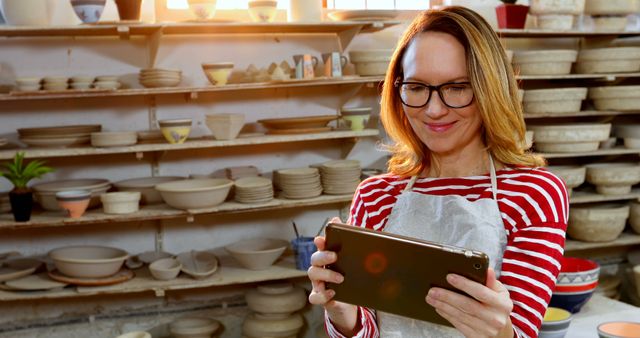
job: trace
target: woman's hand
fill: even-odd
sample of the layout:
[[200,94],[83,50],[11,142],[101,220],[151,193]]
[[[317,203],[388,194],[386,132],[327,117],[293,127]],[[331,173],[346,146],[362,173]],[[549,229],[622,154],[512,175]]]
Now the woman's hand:
[[513,331],[510,316],[513,306],[508,290],[496,278],[494,270],[490,268],[487,275],[487,282],[486,286],[455,274],[449,274],[446,279],[451,285],[471,296],[462,295],[445,289],[435,287],[430,289],[426,298],[427,303],[433,306],[439,314],[450,322],[466,337],[513,337]]
[[[311,266],[308,270],[308,276],[312,283],[312,290],[309,296],[309,303],[323,306],[327,312],[329,317],[336,328],[344,334],[349,335],[353,334],[357,327],[357,306],[336,301],[332,299],[335,294],[335,290],[326,289],[325,284],[327,282],[338,284],[343,282],[344,278],[341,274],[325,268],[326,265],[336,262],[337,256],[335,252],[325,250],[325,237],[319,236],[313,239],[318,251],[313,254],[311,258]],[[336,222],[335,218],[332,222]]]

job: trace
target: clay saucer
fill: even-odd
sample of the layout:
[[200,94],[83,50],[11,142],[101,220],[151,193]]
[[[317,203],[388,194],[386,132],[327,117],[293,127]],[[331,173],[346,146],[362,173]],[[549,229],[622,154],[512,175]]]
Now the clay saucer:
[[127,281],[131,279],[135,276],[134,272],[128,269],[122,269],[114,275],[108,277],[102,278],[79,278],[66,276],[61,273],[57,270],[53,270],[48,272],[48,276],[52,279],[59,282],[76,285],[83,286],[100,286],[111,285],[121,283]]
[[39,273],[41,274],[31,275],[21,278],[5,282],[5,286],[12,290],[33,291],[45,290],[49,290],[58,288],[62,288],[68,285],[67,283],[60,282],[52,280],[48,277],[46,273]]
[[0,267],[0,282],[5,281],[17,279],[26,276],[30,275],[36,271],[43,263],[39,260],[27,258],[17,258],[4,262],[2,267]]

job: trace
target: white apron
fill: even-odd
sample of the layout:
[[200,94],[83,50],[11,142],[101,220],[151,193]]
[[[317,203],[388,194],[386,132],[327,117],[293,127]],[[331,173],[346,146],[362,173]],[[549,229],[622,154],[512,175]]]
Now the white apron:
[[[482,199],[472,202],[461,196],[435,196],[412,191],[417,176],[412,177],[402,194],[398,197],[387,222],[384,231],[434,242],[457,246],[484,252],[489,256],[491,266],[499,277],[503,254],[506,247],[507,238],[497,200],[497,182],[495,168],[491,156],[489,156],[491,187],[494,199]],[[377,320],[381,337],[462,337],[461,333],[454,328],[377,311]]]

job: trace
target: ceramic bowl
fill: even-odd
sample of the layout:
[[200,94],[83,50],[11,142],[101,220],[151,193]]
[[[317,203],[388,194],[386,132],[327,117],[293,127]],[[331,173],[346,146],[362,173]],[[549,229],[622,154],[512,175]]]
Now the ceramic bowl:
[[301,309],[306,305],[307,297],[304,289],[295,286],[290,283],[277,283],[271,284],[261,285],[246,292],[245,297],[248,306],[252,311],[262,313],[283,313],[287,314],[295,312]]
[[586,178],[586,167],[582,166],[574,165],[566,165],[562,166],[550,166],[546,168],[553,173],[560,177],[565,183],[568,189],[572,189],[579,186],[583,184]]
[[137,133],[133,131],[123,131],[121,132],[101,132],[91,133],[91,145],[95,147],[111,147],[124,146],[135,145],[137,142]]
[[636,184],[640,183],[640,163],[630,162],[620,162],[618,163],[600,163],[587,165],[586,180],[590,183],[596,185],[596,189],[598,193],[606,195],[612,195],[627,194],[631,192],[631,187]]
[[560,308],[550,307],[546,310],[543,321],[538,337],[547,338],[563,338],[567,333],[572,319],[572,315],[570,312]]
[[598,281],[600,270],[598,263],[592,260],[572,257],[561,257],[561,270],[558,275],[556,285],[562,285],[587,284]]
[[541,30],[564,31],[570,30],[573,28],[575,19],[574,15],[568,14],[545,14],[535,16],[536,27]]
[[244,114],[208,114],[205,121],[206,125],[211,131],[215,139],[222,140],[228,140],[235,139],[244,125],[245,119]]
[[142,253],[141,253],[136,256],[138,260],[145,264],[150,264],[160,259],[166,258],[170,258],[174,257],[174,255],[170,253],[162,251],[147,251]]
[[564,309],[572,313],[578,313],[581,309],[589,300],[593,294],[594,290],[589,291],[575,292],[560,293],[554,292],[550,301],[549,306],[556,307]]
[[608,48],[584,49],[579,51],[576,67],[576,72],[589,74],[598,73],[606,73],[635,72],[640,70],[640,47],[612,47]]
[[147,332],[141,331],[136,331],[132,332],[126,333],[115,338],[152,338],[151,334]]
[[200,317],[186,317],[182,318],[178,318],[169,324],[169,332],[176,338],[210,338],[221,326],[220,322],[212,318]]
[[228,62],[223,63],[204,63],[201,65],[204,72],[207,78],[213,86],[222,86],[226,85],[235,64]]
[[80,20],[84,23],[94,23],[98,22],[103,12],[107,0],[71,0],[71,4],[76,14]]
[[141,192],[112,192],[103,194],[100,197],[103,205],[103,209],[104,213],[109,214],[127,214],[137,212],[139,209],[139,202],[141,198]]
[[193,209],[210,208],[219,205],[225,201],[233,184],[232,180],[224,179],[191,179],[164,183],[156,185],[156,190],[159,191],[164,201],[169,205],[175,208],[184,210],[189,209]]
[[288,246],[288,242],[284,240],[267,238],[255,238],[257,239],[242,240],[229,245],[225,246],[225,250],[228,252],[244,267],[251,270],[263,270],[269,268],[282,254]]
[[583,13],[585,5],[585,0],[570,0],[566,1],[546,0],[530,0],[530,14],[569,14],[578,15]]
[[195,15],[198,20],[206,20],[214,16],[216,10],[217,0],[188,0],[189,10]]
[[577,51],[573,50],[538,50],[534,51],[514,51],[513,63],[519,71],[520,75],[565,75],[570,73],[572,64],[577,58]]
[[608,322],[600,324],[597,328],[599,338],[640,338],[640,322],[620,321],[615,321],[613,322]]
[[608,139],[611,131],[611,124],[599,124],[577,123],[575,124],[551,125],[529,125],[526,127],[534,132],[536,149],[545,152],[579,152],[594,151],[598,149],[600,142]]
[[343,107],[340,112],[342,119],[346,121],[348,126],[354,131],[360,131],[364,130],[368,122],[371,112],[371,107],[357,107],[351,108]]
[[567,234],[572,238],[583,241],[590,242],[605,242],[615,240],[623,231],[630,212],[629,206],[625,204],[615,204],[611,204],[579,205],[572,207],[567,228]]
[[624,15],[631,14],[638,11],[638,3],[634,1],[624,0],[611,0],[603,2],[602,0],[585,0],[585,6],[584,13],[594,15]]
[[162,120],[158,121],[159,126],[162,133],[166,140],[171,144],[179,144],[184,143],[187,139],[191,131],[192,119],[169,119],[167,120]]
[[68,217],[73,218],[80,218],[84,213],[89,205],[91,197],[91,192],[86,190],[75,190],[73,191],[67,191],[59,192],[55,194],[56,198],[61,209],[67,211]]
[[273,22],[276,16],[277,10],[277,0],[250,0],[248,3],[250,18],[255,22]]
[[607,15],[603,16],[592,16],[593,25],[596,32],[606,31],[609,32],[620,32],[624,31],[626,27],[628,22],[628,18],[626,15],[616,16],[610,16]]
[[157,176],[155,177],[149,177],[129,179],[114,183],[115,188],[119,191],[136,191],[141,193],[141,197],[140,204],[156,204],[163,203],[162,197],[159,192],[155,188],[155,186],[162,183],[183,180],[185,177],[175,176]]
[[373,49],[369,50],[354,50],[349,52],[349,60],[354,64],[356,75],[369,76],[382,75],[386,74],[393,50],[385,49]]
[[22,86],[38,86],[41,84],[42,80],[41,78],[35,77],[21,77],[16,79],[16,81],[17,85]]
[[298,312],[291,315],[285,314],[270,314],[252,313],[247,316],[242,326],[242,331],[245,337],[297,337],[297,334],[304,325],[303,317]]
[[127,252],[123,250],[115,248],[99,246],[70,246],[51,250],[48,256],[53,260],[54,264],[59,271],[65,275],[72,277],[83,278],[98,278],[111,276],[119,271],[125,260],[129,257]]
[[112,90],[116,90],[122,87],[121,83],[117,81],[97,81],[93,83],[94,88],[101,89]]
[[182,272],[183,272],[196,279],[202,279],[211,276],[218,268],[218,260],[216,256],[209,252],[191,250],[193,251],[181,253],[177,257],[178,261],[182,264]]
[[608,86],[604,87],[597,87],[589,88],[588,97],[592,100],[594,105],[597,110],[619,110],[623,111],[634,110],[640,110],[640,86]]
[[62,180],[39,183],[33,186],[36,201],[46,210],[53,211],[57,211],[62,210],[58,205],[55,195],[58,192],[76,190],[87,190],[91,191],[91,199],[88,208],[98,207],[100,204],[100,200],[99,196],[111,188],[109,181],[104,179],[71,179],[67,180]]
[[168,280],[176,278],[180,272],[182,265],[179,261],[174,258],[163,258],[155,261],[149,265],[149,271],[153,277],[159,280]]
[[557,114],[568,113],[574,113],[580,111],[582,100],[586,99],[587,95],[587,88],[555,88],[551,89],[546,89],[526,90],[524,94],[523,103],[524,111],[530,114],[553,113]]

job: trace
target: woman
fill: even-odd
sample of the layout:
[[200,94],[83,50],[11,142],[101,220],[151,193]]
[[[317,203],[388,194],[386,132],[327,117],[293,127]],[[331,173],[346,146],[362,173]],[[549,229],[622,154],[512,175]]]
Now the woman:
[[425,302],[451,323],[454,328],[409,319],[331,300],[335,292],[325,289],[325,282],[341,283],[345,277],[323,267],[336,261],[336,254],[325,250],[324,237],[314,239],[319,251],[315,253],[308,273],[314,287],[308,300],[325,308],[327,330],[330,336],[385,337],[536,337],[559,272],[569,208],[566,186],[558,177],[539,167],[544,165],[543,159],[523,150],[525,128],[514,75],[498,38],[486,21],[473,11],[458,6],[425,12],[413,21],[400,41],[390,64],[382,92],[381,119],[388,134],[395,143],[391,148],[392,156],[388,164],[389,174],[369,178],[361,183],[354,197],[349,224],[484,251],[492,260],[485,286],[453,274],[448,276],[449,283],[471,297],[434,287],[425,296]]

